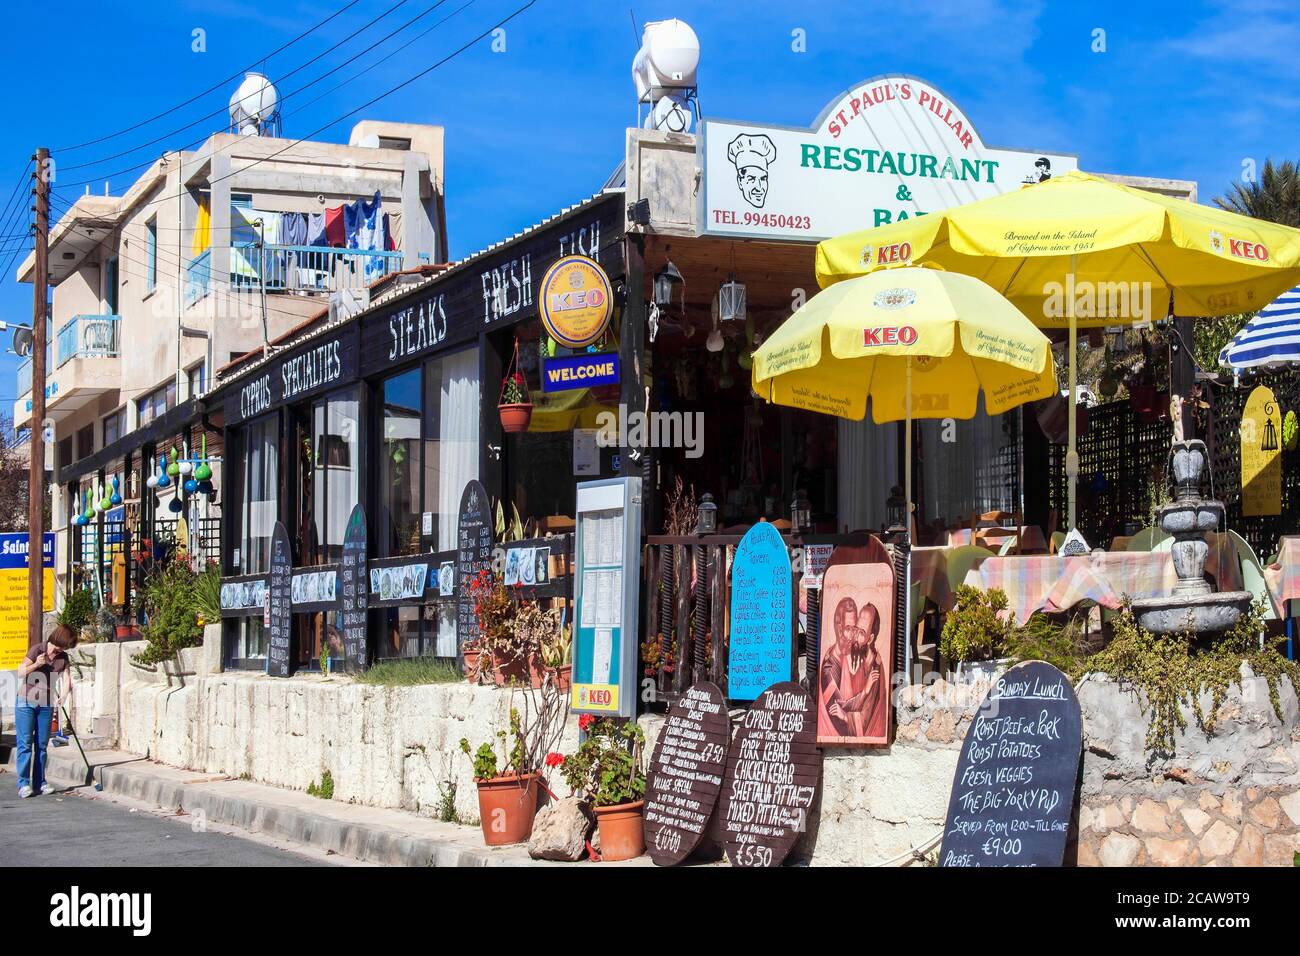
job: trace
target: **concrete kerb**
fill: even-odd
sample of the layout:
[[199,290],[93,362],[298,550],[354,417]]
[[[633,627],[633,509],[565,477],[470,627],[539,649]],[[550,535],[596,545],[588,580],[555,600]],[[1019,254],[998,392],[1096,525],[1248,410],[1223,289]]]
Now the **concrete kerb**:
[[[414,835],[381,823],[343,819],[339,814],[357,810],[388,814],[401,813],[338,805],[332,813],[314,812],[300,806],[278,806],[245,794],[221,792],[222,787],[240,786],[252,790],[261,786],[213,777],[190,782],[174,778],[174,768],[159,768],[144,759],[114,751],[88,752],[95,781],[105,794],[119,796],[172,813],[183,813],[215,823],[233,826],[370,863],[398,866],[492,866],[555,865],[531,860],[522,846],[494,849],[474,844],[475,832],[446,823],[447,837]],[[63,783],[76,782],[81,765],[79,755],[59,751],[50,755],[50,779]],[[274,799],[302,801],[302,795],[265,788]]]

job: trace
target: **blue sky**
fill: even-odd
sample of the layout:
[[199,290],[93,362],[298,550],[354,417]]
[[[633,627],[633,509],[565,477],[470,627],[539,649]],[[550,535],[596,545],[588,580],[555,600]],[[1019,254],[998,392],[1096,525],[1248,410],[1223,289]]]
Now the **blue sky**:
[[[701,38],[700,103],[707,116],[807,125],[836,93],[862,79],[885,72],[915,73],[948,92],[989,144],[1077,153],[1082,169],[1197,180],[1202,203],[1224,192],[1249,160],[1300,158],[1300,90],[1296,86],[1295,56],[1300,47],[1300,6],[1287,0],[1239,0],[1233,3],[1045,2],[1013,0],[907,3],[644,0],[539,0],[506,28],[504,53],[484,40],[419,81],[318,136],[343,141],[356,118],[368,117],[441,124],[446,128],[448,228],[453,259],[471,253],[596,191],[621,158],[624,130],[636,117],[629,65],[637,44],[629,8],[638,22],[675,16],[690,22]],[[62,0],[55,15],[39,4],[6,9],[10,37],[43,37],[42,42],[9,44],[11,88],[24,105],[11,111],[0,132],[0,202],[6,198],[36,145],[65,146],[108,134],[175,105],[267,54],[344,4],[231,0],[132,3]],[[521,5],[524,0],[473,0],[441,26],[368,74],[296,112],[287,102],[284,135],[303,137],[457,49]],[[320,31],[268,61],[264,71],[274,78],[309,62],[287,85],[301,86],[430,6],[435,0],[412,0],[328,58],[320,53],[396,1],[363,0]],[[162,121],[92,147],[54,156],[61,166],[90,161],[90,168],[60,174],[64,183],[104,175],[158,155],[164,143],[116,160],[105,159],[225,106],[234,85],[230,84]],[[11,271],[0,278],[0,319],[31,321],[31,286],[16,284]],[[391,50],[467,2],[448,1],[375,52]],[[307,101],[375,61],[363,58],[296,98]],[[0,402],[12,402],[17,359],[0,356]],[[165,142],[171,149],[219,128],[214,118]],[[206,52],[191,51],[195,28],[206,32]],[[796,28],[806,35],[806,53],[791,49]],[[115,194],[130,184],[130,175],[112,179]]]

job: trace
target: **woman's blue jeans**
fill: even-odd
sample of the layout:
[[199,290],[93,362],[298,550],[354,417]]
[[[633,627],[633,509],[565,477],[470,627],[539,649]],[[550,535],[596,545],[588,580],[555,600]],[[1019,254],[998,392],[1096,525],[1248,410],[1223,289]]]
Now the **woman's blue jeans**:
[[[18,787],[31,786],[38,794],[45,782],[46,755],[51,733],[53,706],[37,706],[19,697],[16,703],[15,720],[17,741]],[[33,737],[37,741],[33,747]]]

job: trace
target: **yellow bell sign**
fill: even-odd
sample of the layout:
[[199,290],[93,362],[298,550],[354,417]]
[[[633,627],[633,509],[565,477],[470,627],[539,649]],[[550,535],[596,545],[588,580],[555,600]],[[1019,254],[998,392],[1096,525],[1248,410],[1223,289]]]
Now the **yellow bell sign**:
[[549,335],[559,344],[568,348],[582,348],[595,342],[604,334],[612,315],[613,299],[611,283],[606,273],[594,260],[582,255],[570,255],[560,259],[547,270],[541,284],[540,317]]
[[1240,440],[1242,511],[1243,516],[1264,516],[1281,515],[1282,450],[1282,415],[1273,393],[1268,387],[1258,386],[1251,392],[1242,415],[1240,427]]

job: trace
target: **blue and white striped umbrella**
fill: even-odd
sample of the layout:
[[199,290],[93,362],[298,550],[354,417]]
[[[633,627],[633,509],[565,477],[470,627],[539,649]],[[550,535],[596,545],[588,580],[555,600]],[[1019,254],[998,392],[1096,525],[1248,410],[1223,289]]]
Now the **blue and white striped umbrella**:
[[1240,330],[1221,351],[1219,357],[1220,365],[1235,369],[1300,362],[1300,286],[1283,294],[1266,306]]

